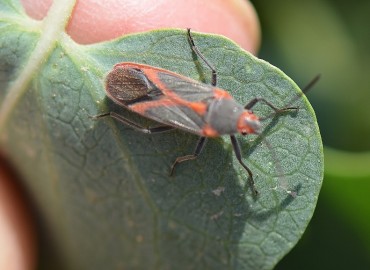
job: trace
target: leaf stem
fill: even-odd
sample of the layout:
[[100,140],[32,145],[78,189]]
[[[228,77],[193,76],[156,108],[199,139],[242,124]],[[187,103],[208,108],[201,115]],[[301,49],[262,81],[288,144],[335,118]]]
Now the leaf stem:
[[33,52],[30,56],[19,76],[9,87],[5,98],[0,109],[0,133],[2,132],[10,116],[10,115],[22,96],[27,90],[28,86],[34,75],[38,70],[52,50],[57,42],[60,38],[61,34],[65,32],[65,28],[68,22],[76,2],[76,0],[67,0],[63,1],[54,1],[42,23],[40,23],[42,34]]

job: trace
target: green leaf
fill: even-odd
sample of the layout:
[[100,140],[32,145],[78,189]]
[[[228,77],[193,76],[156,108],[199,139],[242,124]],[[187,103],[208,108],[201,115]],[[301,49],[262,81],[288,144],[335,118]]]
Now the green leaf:
[[[169,177],[169,168],[176,157],[192,153],[198,137],[179,130],[158,135],[146,135],[130,129],[111,119],[91,120],[89,116],[113,110],[143,125],[155,125],[151,121],[119,108],[106,99],[104,89],[104,77],[116,63],[126,61],[143,63],[167,69],[209,83],[210,71],[192,52],[184,30],[165,30],[127,36],[108,42],[86,46],[76,44],[66,34],[48,29],[63,26],[68,15],[60,16],[55,24],[48,14],[49,24],[40,24],[26,17],[17,3],[3,2],[1,8],[0,65],[1,91],[0,130],[1,144],[22,175],[53,238],[61,259],[69,268],[96,269],[271,269],[296,243],[303,233],[313,213],[322,182],[323,168],[322,144],[314,113],[305,97],[300,98],[294,105],[300,108],[298,112],[285,113],[263,123],[265,129],[262,137],[250,136],[238,136],[244,161],[254,173],[259,196],[255,199],[249,187],[247,174],[235,158],[228,138],[210,139],[199,159],[178,165],[174,177]],[[278,107],[283,107],[300,93],[296,84],[278,69],[244,51],[225,37],[193,33],[199,49],[218,71],[218,86],[228,90],[241,104],[245,104],[254,97],[263,97]],[[260,116],[271,114],[271,109],[259,103],[255,108],[255,113]],[[287,189],[299,193],[295,198],[288,194]]]

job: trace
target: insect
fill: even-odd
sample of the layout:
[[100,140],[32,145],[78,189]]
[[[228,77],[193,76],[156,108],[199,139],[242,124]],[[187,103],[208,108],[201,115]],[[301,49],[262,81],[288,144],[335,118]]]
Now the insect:
[[260,101],[271,108],[275,114],[289,110],[297,110],[297,107],[290,107],[278,108],[264,98],[254,98],[244,106],[236,102],[228,92],[217,87],[217,73],[214,67],[203,55],[196,46],[192,37],[190,29],[187,29],[187,36],[193,52],[202,59],[212,72],[211,84],[206,84],[164,69],[142,64],[127,62],[116,64],[106,77],[105,88],[107,96],[118,105],[161,124],[156,127],[146,128],[114,112],[105,113],[92,117],[95,119],[109,116],[130,127],[141,132],[150,134],[163,132],[174,129],[180,129],[195,134],[200,137],[193,153],[188,155],[178,157],[171,166],[170,175],[174,173],[175,167],[182,162],[196,159],[204,147],[209,137],[218,137],[224,135],[229,135],[237,159],[248,173],[254,194],[258,194],[254,182],[253,173],[243,161],[240,148],[235,134],[239,133],[243,135],[261,133],[261,119],[250,110]]

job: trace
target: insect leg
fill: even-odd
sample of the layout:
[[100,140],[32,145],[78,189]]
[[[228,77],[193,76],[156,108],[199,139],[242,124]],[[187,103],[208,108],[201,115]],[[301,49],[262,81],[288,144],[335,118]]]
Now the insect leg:
[[207,142],[207,138],[205,137],[200,137],[200,138],[195,149],[194,154],[190,155],[182,156],[177,158],[171,167],[170,176],[172,176],[174,172],[176,165],[180,163],[188,160],[192,160],[196,159],[203,149],[206,142]]
[[130,127],[138,131],[148,134],[159,133],[167,131],[174,129],[173,127],[164,125],[151,128],[146,128],[139,125],[114,112],[110,112],[106,113],[90,117],[95,120],[100,118],[107,117],[109,116]]
[[278,113],[289,110],[297,110],[300,108],[298,107],[292,107],[278,108],[268,101],[266,99],[262,98],[255,98],[248,102],[245,106],[244,108],[248,110],[252,109],[258,102],[262,102],[267,105],[271,108],[277,113]]
[[230,138],[232,143],[233,149],[237,159],[241,165],[245,168],[249,175],[252,188],[255,195],[258,195],[258,192],[255,187],[255,183],[253,178],[253,174],[251,170],[243,163],[241,155],[240,147],[236,138],[234,135],[230,135]]
[[214,86],[216,86],[217,82],[217,74],[215,69],[213,66],[205,57],[199,50],[196,46],[192,37],[190,28],[188,28],[187,31],[188,35],[188,39],[191,45],[191,47],[194,53],[201,58],[210,69],[211,69],[212,73],[212,79],[211,84]]
[[246,104],[244,108],[246,109],[250,109],[254,106],[259,102],[261,101],[263,102],[271,108],[277,113],[283,112],[289,110],[297,110],[300,108],[298,107],[288,107],[302,96],[306,94],[318,81],[320,79],[320,75],[317,75],[303,88],[301,94],[299,94],[292,99],[287,104],[285,108],[278,108],[276,107],[264,98],[255,98]]

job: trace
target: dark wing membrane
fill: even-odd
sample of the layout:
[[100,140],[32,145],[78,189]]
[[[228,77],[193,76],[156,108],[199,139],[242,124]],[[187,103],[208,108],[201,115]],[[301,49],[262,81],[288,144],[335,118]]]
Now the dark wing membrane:
[[157,89],[147,78],[143,72],[139,69],[130,68],[124,67],[116,67],[107,75],[106,80],[106,91],[109,97],[114,101],[118,103],[126,105],[140,101],[145,100],[152,100],[157,98],[162,95],[162,92]]
[[208,99],[213,98],[213,91],[214,87],[212,85],[208,85],[186,77],[175,74],[170,73],[158,72],[158,79],[161,84],[160,88],[165,88],[173,92],[178,96],[183,99],[190,102],[195,102],[204,101]]

